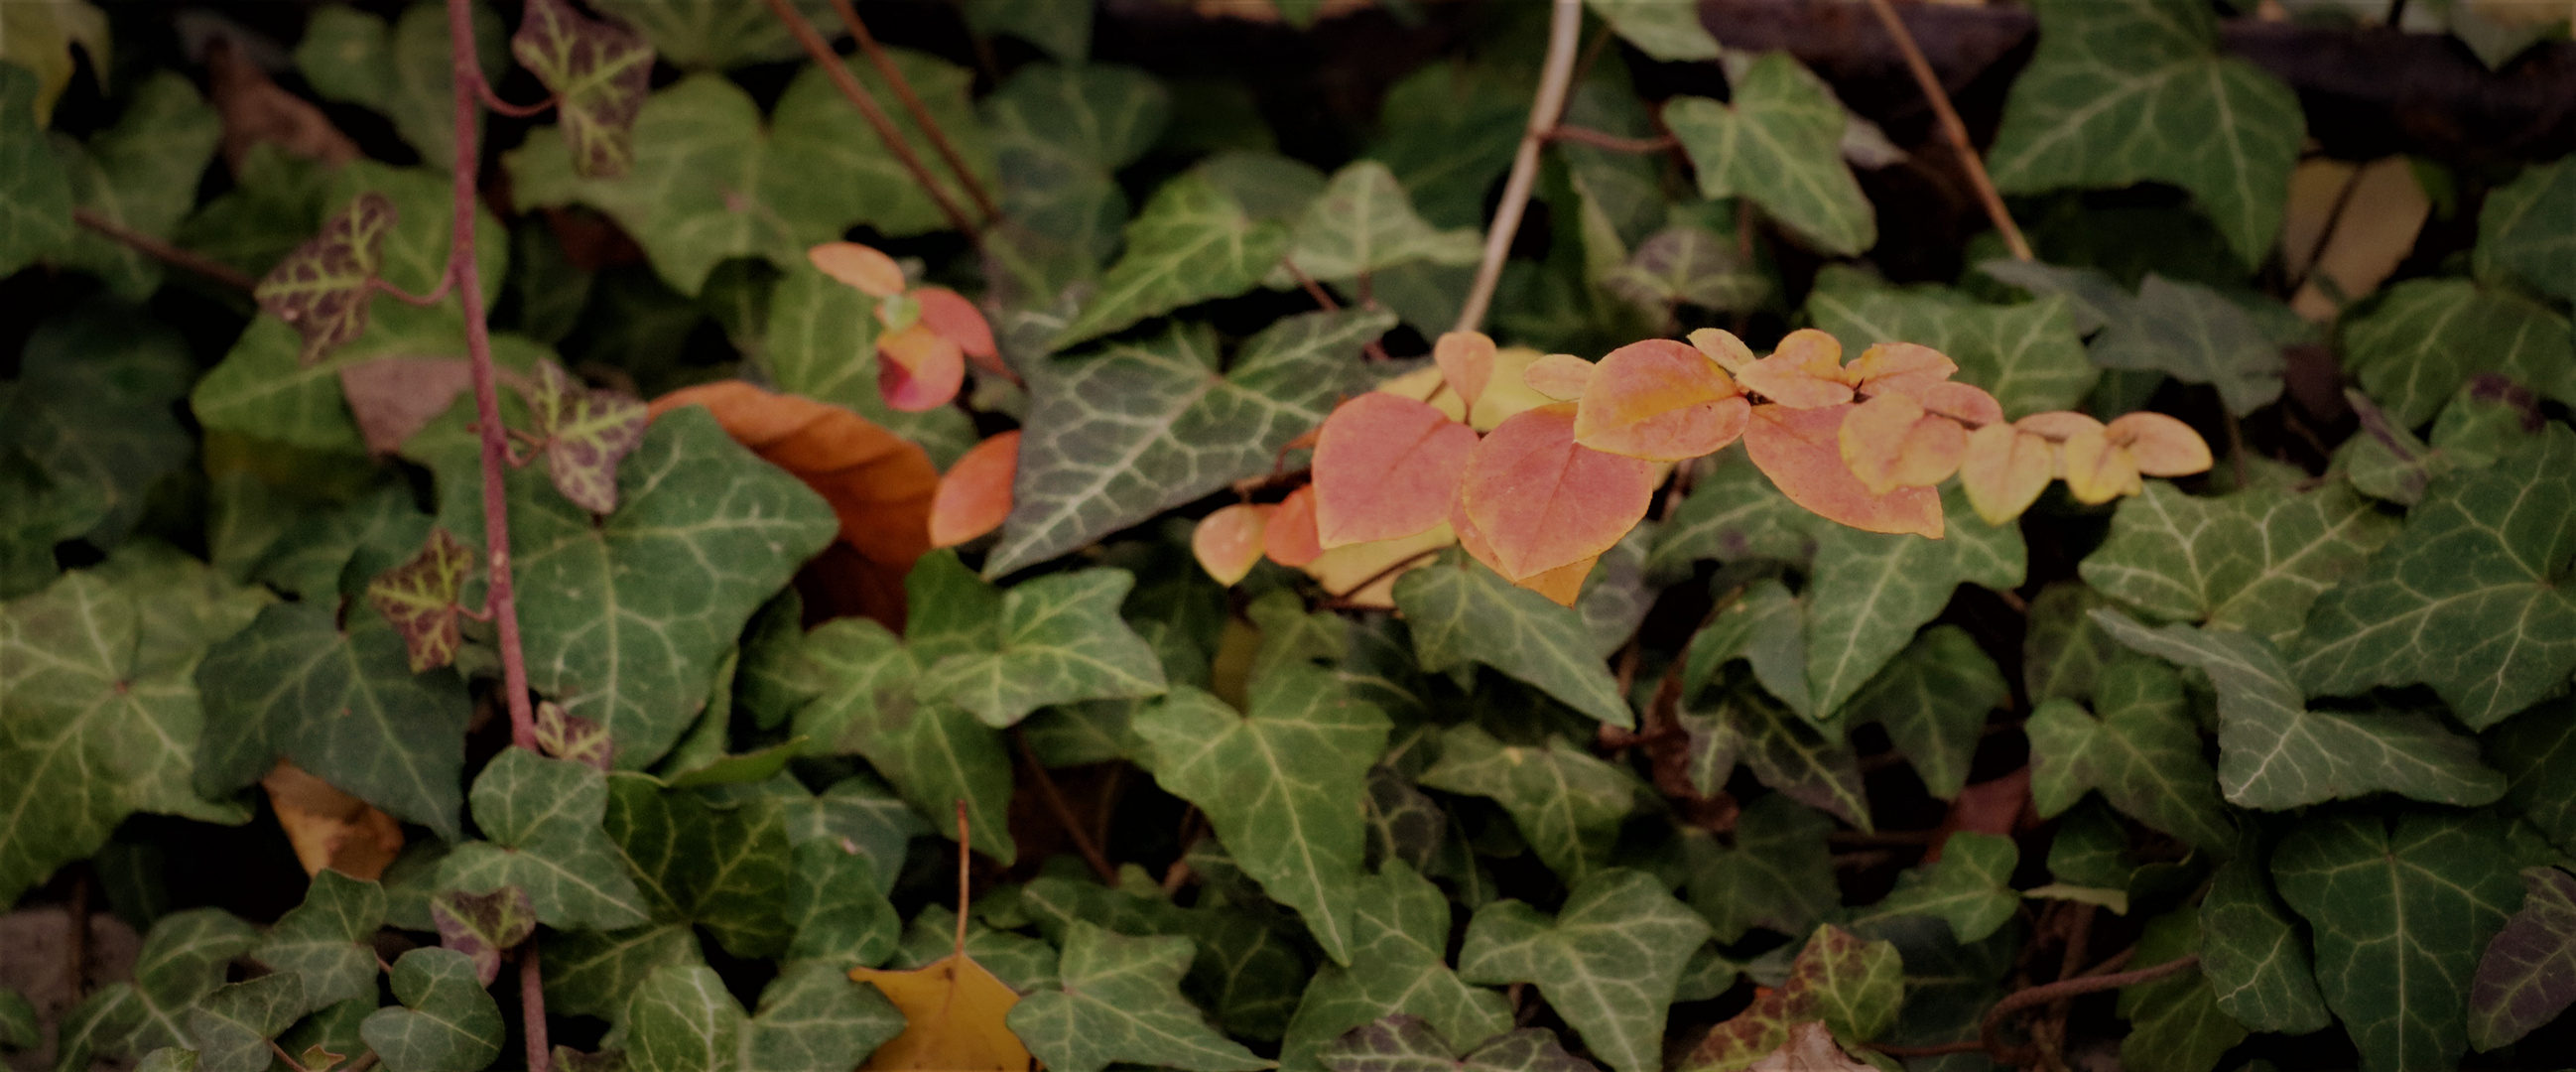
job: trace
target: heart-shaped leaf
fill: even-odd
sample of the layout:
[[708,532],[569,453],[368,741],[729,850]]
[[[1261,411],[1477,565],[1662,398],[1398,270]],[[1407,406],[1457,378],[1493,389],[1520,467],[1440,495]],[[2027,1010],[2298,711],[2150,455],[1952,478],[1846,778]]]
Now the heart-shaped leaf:
[[461,952],[472,958],[477,978],[487,987],[497,978],[503,954],[530,938],[537,924],[537,910],[525,889],[506,884],[483,894],[448,889],[431,896],[430,915],[445,948]]
[[1100,1072],[1113,1062],[1139,1063],[1200,1072],[1252,1072],[1271,1064],[1210,1028],[1176,989],[1193,955],[1193,942],[1183,937],[1127,937],[1078,921],[1067,931],[1060,968],[1063,988],[1039,991],[1021,1000],[1009,1013],[1007,1025],[1047,1067],[1064,1072]]
[[497,1003],[481,984],[470,956],[445,948],[418,948],[405,953],[395,962],[390,982],[400,1006],[381,1009],[366,1018],[360,1032],[391,1072],[476,1072],[497,1057],[506,1032]]
[[402,564],[371,579],[367,587],[368,600],[403,639],[412,672],[419,673],[452,664],[462,642],[458,620],[463,610],[458,603],[475,556],[445,528],[433,528],[426,543]]
[[531,0],[511,41],[511,53],[553,93],[559,124],[569,145],[575,171],[584,177],[615,178],[626,174],[633,162],[633,126],[648,89],[653,59],[651,47],[638,35],[622,27],[584,16],[564,0]]
[[371,940],[385,920],[385,895],[379,883],[353,878],[330,868],[314,873],[303,903],[283,916],[252,956],[280,972],[301,976],[304,1004],[297,1015],[353,998],[373,998],[377,956]]
[[366,329],[386,234],[396,224],[397,210],[390,197],[370,191],[359,195],[325,222],[321,232],[297,247],[261,280],[255,295],[262,309],[294,327],[303,340],[299,361],[311,367],[335,347],[356,339]]
[[1622,821],[1634,810],[1638,785],[1630,773],[1556,737],[1539,747],[1506,746],[1470,723],[1441,733],[1440,760],[1421,774],[1420,783],[1426,787],[1492,799],[1511,815],[1522,837],[1562,880],[1572,885],[1602,867]]
[[440,866],[441,889],[487,891],[507,885],[525,890],[540,920],[559,927],[591,926],[606,930],[645,922],[645,904],[600,823],[609,800],[605,774],[592,767],[570,761],[547,759],[528,749],[509,749],[493,760],[475,780],[471,796],[476,824],[490,840],[460,843]]
[[1330,1061],[1335,1041],[1351,1030],[1390,1016],[1417,1017],[1443,1037],[1474,1047],[1510,1029],[1508,1006],[1497,992],[1463,983],[1446,962],[1450,910],[1444,893],[1401,861],[1388,861],[1375,876],[1362,876],[1357,887],[1351,965],[1324,964],[1307,986],[1282,1044],[1280,1066],[1292,1072],[1307,1072]]
[[1474,983],[1533,983],[1596,1055],[1619,1072],[1649,1072],[1662,1067],[1661,1046],[1667,1010],[1687,959],[1709,937],[1709,926],[1666,892],[1652,876],[1633,870],[1606,868],[1573,885],[1560,911],[1552,918],[1517,900],[1498,901],[1478,911],[1470,924],[1459,960],[1459,976]]

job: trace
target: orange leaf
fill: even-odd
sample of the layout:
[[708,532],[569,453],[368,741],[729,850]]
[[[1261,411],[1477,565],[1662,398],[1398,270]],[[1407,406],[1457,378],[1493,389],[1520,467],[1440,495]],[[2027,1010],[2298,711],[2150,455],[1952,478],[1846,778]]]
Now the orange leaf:
[[887,405],[902,412],[923,412],[947,404],[956,395],[963,382],[963,351],[959,344],[934,330],[926,319],[918,319],[905,328],[879,337],[878,386]]
[[[1450,389],[1441,370],[1436,367],[1427,366],[1377,384],[1374,391],[1428,404],[1450,420],[1465,423],[1470,409],[1455,391]],[[1309,432],[1307,446],[1311,449],[1316,432]]]
[[1756,360],[1749,347],[1732,332],[1715,328],[1701,328],[1690,332],[1687,338],[1690,345],[1731,373],[1739,374],[1753,365]]
[[[840,545],[860,561],[834,599],[899,632],[904,622],[903,578],[929,546],[929,513],[939,482],[939,473],[919,447],[844,408],[793,395],[775,394],[741,381],[724,381],[677,390],[652,402],[649,413],[657,416],[681,405],[704,405],[735,440],[800,478],[832,504],[840,523]],[[835,558],[835,549],[826,549],[824,559]]]
[[1237,504],[1221,508],[1200,521],[1193,532],[1191,543],[1194,556],[1203,569],[1222,584],[1230,586],[1241,580],[1263,554],[1267,523],[1279,507],[1268,504]]
[[2140,474],[2128,450],[2112,444],[2103,430],[2085,430],[2068,437],[2060,447],[2063,475],[2069,491],[2078,501],[2087,504],[2098,504],[2143,491]]
[[1754,462],[1789,499],[1813,513],[1854,528],[1882,533],[1913,533],[1938,540],[1945,532],[1939,496],[1928,488],[1899,487],[1883,495],[1872,494],[1843,460],[1839,432],[1852,403],[1818,408],[1754,407],[1746,436],[1747,451]]
[[1482,396],[1492,376],[1497,348],[1492,339],[1479,331],[1456,332],[1443,333],[1434,345],[1434,359],[1442,377],[1460,397],[1464,406],[1471,409]]
[[1430,553],[1459,542],[1452,525],[1445,523],[1426,532],[1399,539],[1349,545],[1328,550],[1301,568],[1342,606],[1392,609],[1393,584],[1405,572],[1431,564]]
[[1787,336],[1773,354],[1758,361],[1736,374],[1740,384],[1783,406],[1799,409],[1817,408],[1848,403],[1854,394],[1839,364],[1841,345],[1832,335],[1813,329],[1802,329]]
[[1431,405],[1382,392],[1368,392],[1345,402],[1323,423],[1313,459],[1316,528],[1323,548],[1411,536],[1444,522],[1478,437],[1471,428],[1451,420]]
[[1013,487],[1022,432],[1012,429],[984,440],[963,454],[940,480],[927,520],[930,540],[933,547],[954,547],[995,530],[1005,521],[1013,505]]
[[2164,477],[2190,475],[2206,471],[2213,465],[2213,457],[2205,441],[2189,425],[2165,414],[2140,410],[2116,418],[2104,429],[2109,442],[2127,448],[2138,471],[2146,475]]
[[1570,354],[1548,354],[1537,359],[1523,373],[1523,384],[1541,395],[1558,402],[1570,402],[1580,398],[1597,369],[1592,363]]
[[1294,568],[1313,562],[1324,550],[1317,535],[1314,486],[1310,484],[1294,490],[1280,503],[1264,529],[1264,553],[1275,562]]
[[2013,423],[2018,428],[2053,442],[2062,442],[2078,434],[2103,431],[2104,424],[2085,414],[2071,411],[2051,411],[2027,415]]
[[873,297],[883,298],[904,293],[906,282],[902,268],[890,257],[875,248],[852,242],[840,241],[819,244],[809,248],[807,256],[813,266],[834,279]]
[[1593,450],[1573,442],[1575,405],[1563,404],[1535,408],[1507,420],[1476,446],[1461,493],[1467,516],[1506,568],[1499,572],[1515,581],[1605,552],[1643,519],[1653,493],[1657,468],[1648,462]]
[[1854,387],[1876,393],[1916,394],[1933,385],[1945,382],[1958,369],[1954,361],[1932,348],[1911,343],[1882,343],[1872,345],[1843,372]]
[[2055,468],[2055,448],[2046,439],[2008,424],[1994,422],[1969,434],[1960,470],[1963,487],[1973,508],[1988,524],[2001,525],[2019,516],[2032,504],[2051,479]]
[[958,345],[965,357],[975,360],[977,364],[1007,376],[1011,373],[1001,362],[989,322],[974,304],[951,289],[933,286],[925,286],[911,290],[910,295],[920,306],[919,323],[926,324],[932,331]]
[[1588,448],[1653,461],[1677,461],[1714,452],[1742,434],[1750,407],[1728,373],[1698,350],[1670,340],[1650,339],[1615,349],[1596,367],[1583,392],[1576,416],[1575,440]]
[[1989,393],[1973,385],[1951,382],[1939,382],[1924,386],[1921,390],[1905,392],[1929,413],[1947,417],[1971,429],[2003,421],[2004,415],[1999,403]]
[[1027,1072],[1033,1062],[1030,1053],[1004,1021],[1021,996],[960,950],[921,968],[905,971],[859,967],[848,972],[854,981],[872,984],[905,1016],[904,1031],[875,1050],[860,1067],[864,1072],[958,1072]]
[[1463,494],[1452,508],[1450,523],[1460,545],[1468,554],[1498,574],[1502,574],[1504,569],[1491,544],[1466,513]]
[[361,880],[376,881],[404,848],[405,840],[398,823],[389,815],[282,759],[261,781],[280,824],[308,876],[327,867]]
[[1516,582],[1519,586],[1536,592],[1563,606],[1573,607],[1579,597],[1582,586],[1600,557],[1596,554],[1583,559],[1544,571]]
[[1941,416],[1927,414],[1913,398],[1889,392],[1857,405],[1848,413],[1838,435],[1840,449],[1851,470],[1873,494],[1885,494],[1898,486],[1927,487],[1939,484],[1958,469],[1966,447],[1967,433],[1957,422]]

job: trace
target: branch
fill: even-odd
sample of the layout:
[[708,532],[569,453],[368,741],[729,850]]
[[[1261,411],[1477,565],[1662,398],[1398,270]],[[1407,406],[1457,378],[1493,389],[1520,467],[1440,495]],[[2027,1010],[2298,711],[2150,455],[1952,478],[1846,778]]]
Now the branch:
[[414,295],[380,278],[372,278],[368,281],[374,291],[385,294],[416,307],[425,307],[437,304],[448,294],[454,281],[451,261],[450,270],[443,272],[436,287],[426,295]]
[[1668,151],[1679,146],[1678,138],[1670,135],[1647,138],[1629,138],[1587,128],[1559,125],[1547,134],[1549,140],[1570,141],[1615,151],[1639,153],[1650,153]]
[[1519,145],[1498,209],[1488,232],[1483,257],[1454,329],[1460,331],[1478,330],[1485,318],[1538,175],[1540,150],[1556,126],[1568,94],[1578,49],[1583,9],[1582,0],[1553,0],[1549,47],[1524,136]]
[[988,222],[1000,218],[1001,212],[912,87],[870,32],[849,0],[831,0],[836,13],[872,64],[885,79],[910,116],[927,136],[935,149]]
[[[1997,1032],[2003,1020],[2014,1013],[2060,1000],[2154,981],[2198,966],[2200,959],[2196,953],[2147,968],[2113,974],[2087,974],[2021,990],[2000,1000],[1981,1021],[1979,1040],[1908,1046],[1871,1043],[1869,1047],[1887,1055],[1902,1058],[1928,1057],[1959,1053],[1986,1052],[1999,1064],[2010,1064],[2014,1048],[2001,1042]],[[2123,951],[2105,964],[2124,962],[2132,951]]]
[[74,208],[72,218],[80,224],[126,246],[171,266],[181,268],[247,293],[256,289],[257,280],[230,266],[176,246],[160,239],[125,227],[86,208]]
[[813,61],[824,70],[845,98],[857,109],[889,150],[898,158],[955,229],[975,241],[980,232],[946,189],[938,183],[901,133],[813,26],[785,0],[764,0],[774,15],[790,30]]
[[1985,211],[2016,259],[2027,263],[2035,259],[2032,249],[2011,217],[1984,166],[1982,158],[1939,79],[1889,0],[1869,0],[1870,5],[1895,41],[1913,77],[1923,91],[1974,188]]
[[538,944],[532,936],[519,945],[519,964],[522,1023],[530,1072],[546,1072],[551,1059]]
[[1117,871],[1078,820],[1020,728],[1014,725],[1011,733],[1014,743],[1031,770],[1032,776],[1043,800],[1073,842],[1077,850],[1100,878],[1104,885],[1115,887],[1118,881]]

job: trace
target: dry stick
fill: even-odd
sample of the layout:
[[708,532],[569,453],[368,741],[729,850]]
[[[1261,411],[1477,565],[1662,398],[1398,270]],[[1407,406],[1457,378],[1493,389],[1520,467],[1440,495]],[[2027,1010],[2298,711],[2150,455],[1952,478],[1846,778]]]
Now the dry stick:
[[1680,145],[1678,139],[1671,135],[1642,138],[1625,137],[1587,128],[1559,125],[1548,134],[1549,140],[1574,142],[1615,151],[1638,153],[1651,153],[1668,151]]
[[183,269],[248,293],[256,288],[256,280],[233,267],[181,248],[155,237],[125,227],[86,208],[74,208],[71,216],[77,223],[168,265]]
[[2026,262],[2036,260],[2030,246],[2010,215],[1962,121],[1934,71],[1889,0],[1870,0],[1871,6],[1900,49],[1914,77],[1928,99],[1949,141],[1955,148],[1985,210],[2016,259]]
[[872,64],[886,80],[906,110],[930,140],[934,148],[989,222],[1000,217],[1001,212],[912,87],[870,32],[849,0],[832,0],[833,8]]
[[1019,752],[1028,765],[1043,800],[1071,839],[1077,850],[1100,877],[1105,885],[1116,886],[1117,872],[1074,813],[1019,726],[1012,726],[1012,738]]
[[1527,125],[1490,229],[1474,282],[1453,330],[1474,331],[1481,326],[1500,280],[1504,266],[1538,176],[1540,151],[1564,110],[1578,49],[1583,10],[1582,0],[1553,0],[1549,47]]
[[890,151],[900,160],[954,228],[974,240],[980,232],[945,188],[934,177],[872,97],[809,22],[785,0],[765,0],[772,13],[791,31],[811,58],[828,75],[845,98],[853,104]]

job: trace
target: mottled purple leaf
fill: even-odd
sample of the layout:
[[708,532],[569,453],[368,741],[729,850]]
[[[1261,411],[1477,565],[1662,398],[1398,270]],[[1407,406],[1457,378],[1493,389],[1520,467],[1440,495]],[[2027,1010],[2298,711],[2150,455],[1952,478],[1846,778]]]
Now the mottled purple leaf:
[[568,500],[595,514],[612,513],[617,505],[616,475],[618,463],[641,443],[648,423],[647,407],[641,402],[609,391],[587,388],[551,362],[540,362],[528,402],[537,422],[543,457],[553,484]]
[[431,915],[444,947],[470,956],[479,979],[488,987],[497,977],[503,952],[529,938],[537,923],[536,911],[528,893],[517,885],[505,885],[484,894],[442,891],[431,899]]
[[403,563],[374,577],[367,586],[367,598],[404,639],[411,669],[416,673],[451,664],[461,643],[458,598],[474,563],[474,553],[443,528],[434,528],[422,548]]
[[567,713],[559,703],[543,701],[537,705],[534,721],[535,735],[539,749],[553,758],[569,760],[593,766],[603,771],[611,770],[615,747],[613,739],[605,728],[594,721]]
[[355,339],[366,327],[385,236],[399,216],[392,199],[372,191],[361,194],[324,224],[320,232],[297,247],[259,282],[254,293],[258,306],[296,328],[304,341],[299,358],[305,366],[317,362],[332,348]]
[[648,88],[655,52],[641,36],[620,26],[583,16],[564,0],[529,0],[512,43],[512,54],[554,93],[559,123],[577,173],[589,178],[616,178],[627,174],[634,157],[632,130]]
[[2524,903],[2486,947],[2471,986],[2468,1026],[2471,1043],[2482,1052],[2509,1044],[2554,1019],[2576,1001],[2576,878],[2554,867],[2532,867],[2520,872],[2528,889]]
[[1420,1017],[1398,1014],[1352,1029],[1325,1047],[1317,1057],[1333,1072],[1597,1072],[1594,1065],[1566,1053],[1553,1032],[1536,1028],[1517,1030],[1495,1037],[1462,1058],[1453,1058],[1450,1046]]

